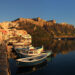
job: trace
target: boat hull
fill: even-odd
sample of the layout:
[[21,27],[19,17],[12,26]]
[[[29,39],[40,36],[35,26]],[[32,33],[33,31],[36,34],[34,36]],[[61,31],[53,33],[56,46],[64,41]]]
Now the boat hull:
[[52,53],[52,51],[48,51],[47,53],[47,57],[49,57]]
[[42,60],[37,62],[32,63],[22,62],[16,62],[18,67],[25,66],[33,66],[44,62],[46,60]]
[[24,62],[16,61],[16,65],[19,67],[26,66],[33,66],[44,62],[45,61],[47,60],[45,59],[42,60],[34,62]]
[[30,57],[22,58],[16,59],[16,62],[17,66],[31,66],[39,64],[45,61],[47,57],[47,54],[41,54],[41,55]]
[[21,58],[29,57],[36,56],[42,54],[47,54],[47,57],[51,55],[52,53],[52,51],[46,51],[48,52],[43,52],[39,54],[25,54],[17,53],[18,57]]

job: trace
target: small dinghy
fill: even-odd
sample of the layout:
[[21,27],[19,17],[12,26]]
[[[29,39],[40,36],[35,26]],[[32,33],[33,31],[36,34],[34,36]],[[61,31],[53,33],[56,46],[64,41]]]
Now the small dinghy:
[[41,55],[30,57],[23,58],[17,59],[16,60],[17,66],[31,66],[39,64],[45,61],[47,57],[47,54],[41,54]]

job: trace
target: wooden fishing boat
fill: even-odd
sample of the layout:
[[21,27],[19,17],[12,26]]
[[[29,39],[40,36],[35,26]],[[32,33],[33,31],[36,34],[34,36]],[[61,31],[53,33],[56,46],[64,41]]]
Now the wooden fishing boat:
[[17,66],[31,66],[39,64],[45,61],[47,57],[47,55],[46,54],[42,54],[40,55],[35,56],[31,57],[28,57],[24,58],[16,59]]
[[35,56],[43,54],[47,54],[45,55],[50,56],[52,53],[52,51],[46,51],[48,52],[44,51],[38,54],[36,51],[31,51],[25,52],[27,51],[24,52],[20,51],[22,52],[18,53],[18,56],[21,58],[28,57]]
[[44,51],[40,54],[46,54],[47,56],[47,57],[51,55],[52,54],[52,50],[48,51]]
[[26,57],[35,56],[41,54],[43,51],[43,45],[42,47],[38,47],[36,48],[32,47],[22,48],[16,48],[16,50],[15,50],[17,54],[20,58],[22,57]]
[[41,54],[46,54],[47,56],[51,55],[52,51],[44,51],[43,45],[42,47],[35,47],[31,45],[29,46],[17,45],[16,44],[14,48],[19,58],[29,57],[34,56]]

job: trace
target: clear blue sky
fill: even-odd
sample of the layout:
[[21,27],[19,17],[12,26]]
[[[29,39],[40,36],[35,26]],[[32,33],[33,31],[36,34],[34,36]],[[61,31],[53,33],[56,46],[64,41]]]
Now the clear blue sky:
[[0,22],[7,21],[11,21],[21,17],[28,18],[30,18],[41,17],[42,19],[49,20],[55,19],[57,22],[58,23],[63,22],[67,22],[67,23],[75,25],[75,0],[0,0]]

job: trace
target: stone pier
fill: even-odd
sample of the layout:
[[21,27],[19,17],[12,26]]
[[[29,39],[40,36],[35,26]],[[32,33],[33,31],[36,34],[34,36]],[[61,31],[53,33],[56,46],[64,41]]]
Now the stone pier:
[[7,54],[7,49],[5,44],[1,44],[3,45],[0,45],[0,75],[10,75],[9,68],[9,66]]

